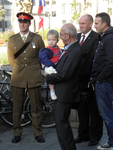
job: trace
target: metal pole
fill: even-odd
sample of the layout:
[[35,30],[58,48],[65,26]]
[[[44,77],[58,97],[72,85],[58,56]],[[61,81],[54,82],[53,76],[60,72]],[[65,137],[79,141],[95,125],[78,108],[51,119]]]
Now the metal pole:
[[[4,18],[5,20],[4,15],[3,13],[2,18],[3,16],[2,21],[2,32],[6,31],[5,30],[5,23]],[[2,9],[4,9],[4,0],[2,0]]]
[[49,19],[48,26],[49,31],[50,29],[50,14],[48,14],[48,21]]

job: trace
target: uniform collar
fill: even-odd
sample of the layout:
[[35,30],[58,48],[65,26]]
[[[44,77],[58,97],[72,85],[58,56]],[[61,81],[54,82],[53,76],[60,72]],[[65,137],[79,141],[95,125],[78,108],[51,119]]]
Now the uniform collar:
[[28,33],[24,35],[20,32],[21,37],[25,36],[27,40],[27,38],[29,34],[29,30]]

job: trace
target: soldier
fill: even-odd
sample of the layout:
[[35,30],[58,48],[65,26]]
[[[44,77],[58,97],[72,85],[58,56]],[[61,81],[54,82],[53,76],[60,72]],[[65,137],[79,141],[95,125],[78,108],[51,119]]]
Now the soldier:
[[41,122],[42,118],[41,103],[40,105],[41,95],[41,86],[43,83],[41,71],[41,67],[38,59],[39,51],[41,48],[45,47],[44,43],[40,35],[32,33],[29,29],[29,28],[31,24],[31,19],[33,19],[33,16],[27,13],[23,12],[18,12],[17,15],[18,20],[19,24],[20,32],[14,35],[9,38],[8,47],[8,55],[9,63],[13,68],[13,70],[11,78],[11,84],[13,103],[13,132],[14,138],[13,136],[12,142],[15,143],[19,142],[21,139],[22,132],[21,121],[22,108],[24,93],[25,88],[29,89],[28,90],[31,101],[31,114],[33,119],[32,123],[32,127],[36,142],[41,142],[41,143],[45,142],[45,140],[42,135],[43,134],[42,130],[42,126]]

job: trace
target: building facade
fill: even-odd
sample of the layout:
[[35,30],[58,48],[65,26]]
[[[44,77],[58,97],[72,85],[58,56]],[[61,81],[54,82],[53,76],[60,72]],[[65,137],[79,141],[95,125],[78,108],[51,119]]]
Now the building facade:
[[[45,0],[46,4],[47,5],[43,7],[43,13],[44,15],[42,16],[44,20],[44,29],[48,29],[57,28],[57,29],[61,28],[62,25],[66,23],[73,23],[78,29],[78,25],[77,21],[79,20],[72,20],[73,12],[72,4],[74,0]],[[82,15],[87,13],[91,14],[94,18],[96,14],[100,12],[106,12],[110,14],[111,18],[113,18],[113,4],[112,0],[94,0],[96,1],[90,0],[76,0],[77,4],[76,9],[78,14],[79,12],[81,16]],[[14,30],[12,31],[18,32],[19,29],[17,27],[17,18],[15,17],[19,6],[17,7],[15,3],[17,0],[13,1],[14,0],[0,0],[0,4],[1,6],[4,1],[4,8],[6,11],[5,10],[4,20],[0,19],[0,32],[3,32],[3,28],[4,28],[6,32],[8,30]],[[36,28],[35,32],[36,30],[37,32],[38,16],[34,16],[35,18],[35,27],[34,26],[33,24],[32,29],[33,30]],[[23,2],[27,0],[18,0],[19,1],[23,3]],[[38,5],[36,8],[37,9],[35,13],[36,13],[38,9]],[[32,14],[35,12],[31,12]]]

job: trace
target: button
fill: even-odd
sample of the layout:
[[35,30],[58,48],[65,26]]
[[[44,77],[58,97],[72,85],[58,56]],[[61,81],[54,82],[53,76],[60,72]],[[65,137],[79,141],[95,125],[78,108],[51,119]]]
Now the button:
[[24,58],[25,60],[27,59],[25,58]]
[[23,52],[26,53],[26,51]]
[[24,65],[27,66],[27,64]]

